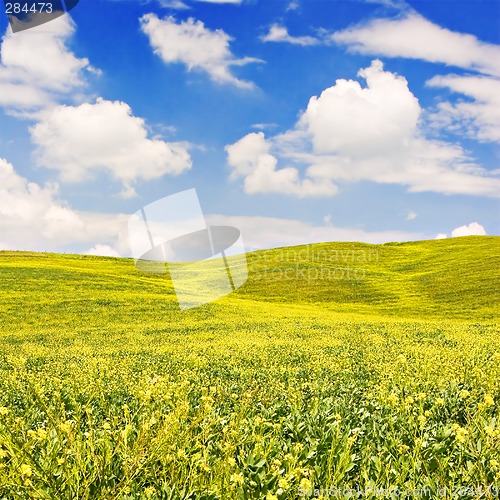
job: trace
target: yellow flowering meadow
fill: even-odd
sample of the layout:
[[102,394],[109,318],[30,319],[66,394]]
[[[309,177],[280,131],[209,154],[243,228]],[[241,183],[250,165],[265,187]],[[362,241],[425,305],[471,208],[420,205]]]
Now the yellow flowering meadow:
[[500,338],[498,324],[499,238],[480,237],[375,246],[348,243],[314,245],[328,257],[336,249],[359,252],[377,251],[378,260],[351,263],[365,268],[364,280],[303,280],[267,279],[264,270],[298,265],[301,270],[342,263],[313,259],[293,263],[284,249],[248,254],[249,280],[236,293],[194,309],[180,312],[169,276],[140,274],[129,259],[0,251],[0,499],[132,499],[293,500],[301,494],[327,498],[327,488],[368,488],[430,489],[496,485],[500,484]]

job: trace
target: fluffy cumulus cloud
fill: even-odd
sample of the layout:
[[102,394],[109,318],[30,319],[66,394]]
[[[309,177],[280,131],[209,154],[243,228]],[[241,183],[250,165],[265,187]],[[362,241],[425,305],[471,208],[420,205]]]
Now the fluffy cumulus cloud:
[[278,24],[274,24],[270,26],[268,33],[260,37],[263,42],[279,42],[288,43],[296,45],[305,46],[317,45],[320,41],[316,38],[311,36],[293,36],[289,34],[287,28]]
[[69,16],[62,16],[48,23],[31,29],[13,34],[9,27],[1,42],[0,53],[1,58],[0,69],[0,105],[8,108],[19,109],[34,108],[49,105],[60,97],[67,95],[84,84],[84,73],[90,71],[95,72],[86,58],[78,58],[67,48],[67,42],[75,32],[75,25]]
[[475,36],[454,32],[436,25],[414,12],[409,13],[396,19],[378,19],[334,33],[331,37],[331,41],[348,46],[352,50],[361,53],[418,59],[474,71],[479,74],[436,76],[427,82],[430,87],[443,87],[468,98],[457,102],[446,101],[438,104],[437,109],[430,113],[429,122],[437,129],[444,129],[481,141],[500,142],[500,46],[478,40]]
[[[304,194],[307,184],[307,194],[334,194],[336,184],[343,182],[369,181],[403,185],[413,192],[431,191],[439,193],[496,196],[500,194],[500,179],[473,163],[461,146],[425,139],[420,127],[421,108],[404,78],[384,70],[381,62],[375,59],[370,67],[361,70],[358,75],[367,81],[364,87],[357,81],[340,79],[318,97],[312,97],[293,130],[266,140],[263,134],[250,134],[233,145],[226,148],[233,177],[240,176],[245,179],[245,191],[252,192],[280,191],[289,194]],[[284,168],[276,168],[280,160],[293,164]],[[305,169],[305,181],[299,182],[300,168]]]
[[199,70],[207,73],[214,82],[231,84],[244,88],[253,88],[253,83],[237,78],[232,72],[232,67],[260,61],[251,57],[236,58],[230,50],[231,37],[222,30],[211,30],[205,26],[203,22],[191,18],[185,21],[179,22],[173,17],[162,19],[151,13],[143,16],[140,20],[142,30],[148,37],[154,51],[166,64],[177,63],[185,64],[189,70]]
[[478,71],[486,74],[500,76],[500,46],[483,42],[472,35],[454,32],[434,24],[415,12],[411,12],[405,16],[394,19],[378,19],[334,33],[331,37],[332,41],[349,46],[353,51],[368,54],[419,59]]
[[0,249],[48,251],[60,251],[68,245],[78,244],[87,245],[93,244],[100,240],[109,245],[117,240],[125,220],[125,216],[96,214],[75,211],[65,203],[59,199],[57,184],[49,184],[42,186],[36,183],[30,182],[16,172],[12,164],[0,157],[0,226],[2,230],[0,236]]
[[456,228],[452,231],[452,237],[468,236],[477,235],[486,235],[486,232],[483,226],[476,222],[473,222],[468,225],[461,226]]
[[96,171],[105,171],[124,184],[124,195],[134,195],[133,183],[139,179],[156,179],[166,174],[177,175],[191,168],[191,159],[185,143],[168,143],[161,140],[148,138],[147,128],[143,119],[133,115],[129,106],[122,102],[99,99],[93,104],[86,103],[78,106],[56,106],[45,114],[42,120],[30,129],[32,138],[37,147],[37,161],[41,165],[58,171],[62,180],[71,182],[88,180]]
[[[478,236],[487,235],[486,231],[482,225],[477,222],[472,222],[472,223],[455,228],[451,233],[451,237],[474,236]],[[439,233],[434,239],[445,239],[449,236],[445,233]]]
[[420,112],[420,107],[416,98],[409,90],[405,79],[392,73],[383,71],[382,63],[376,59],[370,67],[359,71],[359,76],[366,80],[366,87],[362,88],[359,82],[351,80],[338,80],[335,85],[323,91],[320,97],[312,97],[301,120],[311,134],[314,151],[321,154],[340,153],[353,157],[377,156],[392,152],[395,145],[403,146],[404,141],[414,135]]
[[285,167],[277,169],[278,159],[270,153],[271,145],[266,139],[263,132],[248,134],[234,144],[226,146],[227,158],[228,163],[231,168],[231,179],[244,178],[244,191],[250,194],[275,192],[303,196],[330,195],[336,193],[336,187],[329,181],[317,180],[309,178],[301,179],[298,169],[293,167]]

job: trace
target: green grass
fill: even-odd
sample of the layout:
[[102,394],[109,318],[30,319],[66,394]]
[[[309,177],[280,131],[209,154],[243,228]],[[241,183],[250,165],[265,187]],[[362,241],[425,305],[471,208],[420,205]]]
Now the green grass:
[[[333,243],[249,253],[249,280],[238,291],[217,301],[181,313],[168,276],[140,274],[131,259],[0,251],[0,498],[101,498],[292,499],[320,488],[429,488],[431,498],[437,498],[437,488],[466,486],[472,489],[460,498],[479,498],[478,489],[500,484],[500,343],[498,324],[500,269],[500,237],[470,237],[445,240],[381,245]],[[347,265],[356,276],[347,279]]]

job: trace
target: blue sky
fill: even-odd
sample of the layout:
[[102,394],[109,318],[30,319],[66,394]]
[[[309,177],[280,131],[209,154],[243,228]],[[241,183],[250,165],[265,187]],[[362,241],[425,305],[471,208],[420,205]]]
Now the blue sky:
[[387,242],[478,234],[500,235],[500,147],[500,1],[417,1],[235,0],[230,1],[154,0],[139,2],[112,0],[82,0],[68,15],[24,32],[11,33],[6,15],[0,19],[2,38],[0,73],[0,248],[129,255],[125,227],[129,216],[147,203],[185,189],[196,188],[208,222],[239,226],[248,249],[321,241]]

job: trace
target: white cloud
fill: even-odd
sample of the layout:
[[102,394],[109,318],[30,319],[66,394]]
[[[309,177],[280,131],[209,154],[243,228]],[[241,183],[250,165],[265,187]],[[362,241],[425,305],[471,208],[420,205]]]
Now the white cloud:
[[228,225],[236,227],[241,230],[242,238],[248,251],[252,250],[302,244],[334,241],[377,243],[383,243],[395,241],[406,241],[422,239],[424,235],[420,233],[397,231],[366,231],[361,229],[309,224],[300,220],[257,216],[229,216],[217,214],[211,214],[206,217],[208,224],[217,225]]
[[406,216],[406,220],[411,221],[411,220],[415,220],[417,217],[417,213],[411,210],[408,210]]
[[397,19],[379,19],[334,33],[330,38],[335,42],[346,45],[353,50],[361,53],[418,59],[476,71],[483,74],[461,76],[451,75],[434,77],[426,83],[431,87],[444,87],[467,97],[467,101],[450,102],[446,101],[439,103],[436,110],[430,113],[427,118],[432,128],[457,133],[481,141],[500,141],[500,45],[483,42],[472,35],[450,31],[432,23],[415,12],[411,12]]
[[444,87],[473,99],[473,102],[460,101],[456,103],[444,102],[440,103],[436,112],[429,116],[431,125],[437,128],[460,133],[480,141],[500,142],[500,79],[491,77],[479,76],[464,76],[449,75],[445,76],[435,76],[426,83],[430,87]]
[[[190,6],[181,0],[158,0],[160,5],[164,8],[179,10],[185,10],[190,9]],[[220,4],[229,4],[240,5],[242,2],[242,0],[191,0],[197,2]]]
[[0,157],[0,229],[1,247],[5,249],[44,251],[60,251],[72,245],[93,245],[97,241],[105,241],[108,246],[117,240],[126,217],[121,215],[110,215],[76,211],[58,198],[58,185],[50,183],[43,186],[29,181],[17,173],[12,164]]
[[195,1],[207,3],[224,4],[241,4],[242,2],[242,0],[195,0]]
[[177,63],[185,64],[189,70],[200,70],[206,72],[214,82],[232,84],[242,88],[251,88],[255,85],[251,82],[239,79],[232,74],[231,67],[245,65],[259,60],[251,57],[237,58],[231,53],[230,46],[231,37],[222,30],[209,30],[201,21],[197,21],[191,18],[183,22],[177,22],[172,16],[161,20],[154,14],[147,14],[140,18],[142,31],[147,35],[154,51],[166,64]]
[[[468,225],[464,225],[456,228],[451,232],[451,237],[456,237],[478,235],[485,235],[487,234],[483,226],[476,222],[473,222]],[[449,236],[445,233],[439,233],[434,239],[445,239]]]
[[292,0],[287,6],[286,11],[296,11],[300,9],[300,4],[298,0]]
[[84,252],[82,253],[85,255],[103,256],[114,257],[120,257],[120,255],[115,249],[108,245],[96,244],[96,245]]
[[270,26],[268,33],[259,38],[264,42],[283,42],[297,45],[306,46],[316,45],[320,42],[318,39],[311,36],[291,36],[288,32],[287,28],[278,24],[274,24]]
[[415,12],[412,12],[396,19],[378,19],[334,33],[330,38],[336,43],[348,45],[352,50],[365,54],[370,54],[426,60],[426,61],[475,70],[485,74],[500,76],[500,46],[480,41],[473,35],[454,32],[434,24]]
[[158,139],[149,139],[145,122],[142,118],[133,116],[130,106],[123,102],[98,99],[95,104],[84,103],[78,106],[57,106],[46,113],[41,121],[30,129],[32,139],[37,147],[37,164],[59,171],[62,180],[72,182],[83,181],[89,178],[97,170],[106,171],[123,183],[125,196],[134,194],[133,183],[139,179],[155,179],[167,174],[177,175],[191,168],[191,160],[185,144],[179,143],[168,143]]
[[335,186],[329,181],[319,181],[309,178],[301,179],[298,169],[291,167],[277,168],[278,159],[270,153],[271,145],[266,140],[263,132],[248,134],[234,144],[226,146],[228,164],[232,168],[231,175],[232,180],[242,176],[244,180],[244,189],[248,194],[276,192],[301,196],[321,196],[334,194],[336,190]]
[[476,235],[486,235],[486,232],[483,226],[476,222],[473,222],[468,225],[464,225],[454,229],[451,235],[453,237],[467,236]]
[[9,27],[2,41],[0,52],[1,56],[0,73],[0,105],[15,108],[26,108],[46,106],[61,96],[68,95],[84,85],[84,75],[85,71],[97,72],[90,65],[86,58],[77,58],[68,48],[66,44],[75,32],[75,25],[69,16],[62,16],[50,22],[21,32],[13,34]]
[[[308,194],[334,194],[336,189],[333,183],[365,181],[405,185],[410,192],[430,191],[447,194],[460,194],[496,197],[500,195],[500,177],[475,164],[460,146],[424,138],[420,125],[421,108],[404,78],[383,70],[382,62],[375,60],[371,66],[360,71],[359,75],[367,81],[364,88],[357,81],[340,79],[318,97],[312,97],[294,129],[266,140],[263,134],[249,134],[235,144],[226,148],[233,178],[239,176],[245,178],[245,190],[251,193],[277,191],[289,194],[304,195],[307,181]],[[305,181],[299,181],[299,166],[305,167]],[[285,161],[290,165],[281,169],[275,168],[280,161]]]
[[251,124],[251,128],[259,130],[262,130],[276,128],[277,126],[277,124],[273,123],[257,123],[252,125]]
[[332,216],[329,214],[328,214],[323,217],[323,222],[324,220],[325,225],[330,226],[332,225]]
[[178,10],[186,10],[191,8],[187,5],[187,4],[180,0],[159,0],[161,7],[166,8]]
[[335,85],[323,91],[320,97],[312,97],[301,119],[302,123],[312,135],[313,147],[316,153],[341,153],[354,157],[375,156],[393,151],[395,145],[402,146],[405,140],[411,138],[414,134],[420,113],[420,108],[417,98],[409,91],[407,82],[404,78],[389,72],[384,72],[381,61],[374,61],[370,67],[359,71],[359,75],[365,79],[367,85],[364,89],[357,81],[339,79]]

